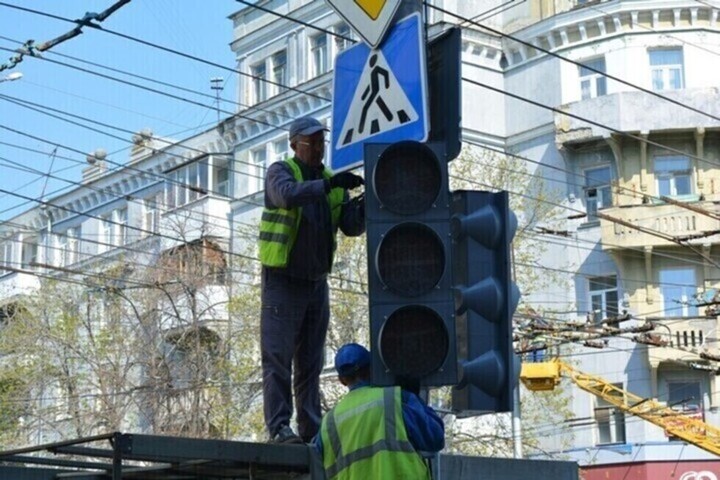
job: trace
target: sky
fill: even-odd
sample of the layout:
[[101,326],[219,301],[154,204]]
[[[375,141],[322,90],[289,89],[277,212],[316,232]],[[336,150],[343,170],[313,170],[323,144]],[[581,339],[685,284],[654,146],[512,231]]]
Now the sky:
[[[13,68],[0,71],[0,80],[15,71],[24,74],[20,80],[0,82],[0,221],[8,220],[38,204],[28,199],[50,199],[80,182],[86,154],[102,148],[108,152],[107,161],[111,169],[128,162],[132,133],[148,127],[161,137],[181,139],[211,128],[217,120],[215,93],[211,88],[211,79],[222,77],[221,108],[226,111],[234,111],[236,79],[231,71],[176,55],[95,29],[85,27],[82,34],[56,46],[42,55],[46,60],[27,57]],[[226,17],[246,6],[233,0],[132,0],[100,24],[107,29],[204,59],[232,70],[236,62],[229,45],[232,39],[232,22]],[[82,18],[86,12],[100,12],[114,4],[115,0],[0,0],[0,65],[7,65],[22,42],[33,39],[37,45],[72,30],[75,24],[7,7],[3,3],[31,9],[70,19]],[[135,83],[200,103],[196,105],[63,66],[50,60]],[[46,115],[42,112],[62,117],[63,112],[88,119],[68,118],[72,121],[90,125],[100,133]],[[190,93],[102,68],[108,67],[187,89]],[[33,102],[32,110],[13,102]]]

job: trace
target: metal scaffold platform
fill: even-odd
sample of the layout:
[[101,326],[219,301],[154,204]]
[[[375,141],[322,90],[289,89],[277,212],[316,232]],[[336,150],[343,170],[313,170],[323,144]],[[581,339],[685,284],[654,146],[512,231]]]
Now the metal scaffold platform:
[[[312,447],[301,445],[284,445],[121,433],[106,434],[0,452],[0,480],[118,480],[123,479],[146,480],[320,480],[325,478],[321,460]],[[578,465],[572,462],[547,461],[476,457],[456,455],[441,455],[433,460],[434,479],[471,480],[480,476],[486,480],[517,480],[523,478],[552,478],[556,480],[578,480]]]
[[115,433],[0,452],[0,478],[7,480],[44,480],[70,478],[75,480],[126,479],[148,480],[221,479],[279,479],[296,478],[323,479],[322,462],[310,447],[299,445],[275,445],[233,441]]

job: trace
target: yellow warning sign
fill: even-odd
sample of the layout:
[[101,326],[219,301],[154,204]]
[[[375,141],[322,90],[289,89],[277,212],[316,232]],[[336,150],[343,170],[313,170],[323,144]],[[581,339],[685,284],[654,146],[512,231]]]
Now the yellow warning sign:
[[403,0],[326,0],[336,13],[344,19],[351,28],[353,28],[368,45],[376,49],[379,46],[392,23],[402,1]]
[[355,0],[355,3],[373,20],[377,20],[384,6],[385,6],[386,0]]

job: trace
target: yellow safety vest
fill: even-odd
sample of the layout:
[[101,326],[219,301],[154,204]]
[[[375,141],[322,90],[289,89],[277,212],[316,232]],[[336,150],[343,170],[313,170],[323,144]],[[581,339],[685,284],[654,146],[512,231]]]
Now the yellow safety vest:
[[[288,263],[290,254],[296,240],[302,214],[302,207],[297,207],[289,209],[264,207],[260,224],[259,245],[259,254],[262,265],[270,267],[286,267]],[[343,188],[333,188],[326,197],[330,207],[332,224],[333,254],[336,248],[336,235],[340,218],[344,192]],[[284,160],[291,170],[296,181],[303,182],[301,170],[294,157]],[[323,177],[329,180],[333,174],[327,168],[323,170]]]
[[320,430],[323,447],[323,462],[327,478],[342,480],[391,479],[431,479],[429,470],[408,439],[402,413],[401,389],[397,387],[364,387],[350,391],[323,419]]

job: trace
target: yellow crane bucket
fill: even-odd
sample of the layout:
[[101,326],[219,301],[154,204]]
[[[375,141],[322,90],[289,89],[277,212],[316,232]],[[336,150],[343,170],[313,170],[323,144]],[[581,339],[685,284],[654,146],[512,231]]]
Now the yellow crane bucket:
[[527,388],[532,391],[546,391],[553,390],[560,381],[560,373],[561,365],[557,362],[539,362],[535,363],[523,363],[521,370],[520,379]]

